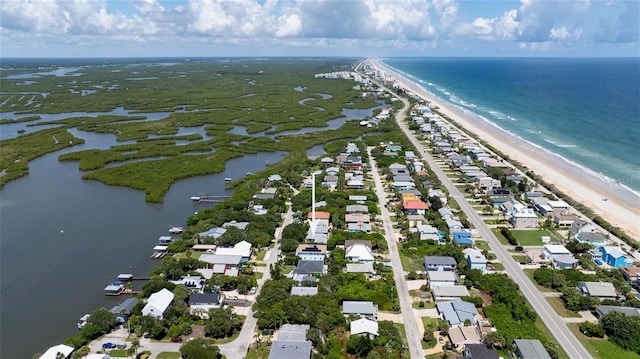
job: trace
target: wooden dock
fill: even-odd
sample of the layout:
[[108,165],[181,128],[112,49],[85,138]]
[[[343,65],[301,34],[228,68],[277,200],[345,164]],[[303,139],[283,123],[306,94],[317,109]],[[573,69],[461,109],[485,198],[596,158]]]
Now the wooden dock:
[[200,203],[206,202],[210,202],[214,203],[221,202],[225,200],[230,198],[232,196],[217,196],[207,195],[204,195],[200,196],[195,196],[191,197],[192,201]]

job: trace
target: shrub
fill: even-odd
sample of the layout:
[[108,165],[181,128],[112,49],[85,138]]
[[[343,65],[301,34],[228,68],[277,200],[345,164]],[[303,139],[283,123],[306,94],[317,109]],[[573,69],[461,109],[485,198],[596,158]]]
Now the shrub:
[[590,337],[594,337],[603,338],[605,333],[603,328],[599,324],[586,321],[579,324],[579,328],[581,332],[585,335]]

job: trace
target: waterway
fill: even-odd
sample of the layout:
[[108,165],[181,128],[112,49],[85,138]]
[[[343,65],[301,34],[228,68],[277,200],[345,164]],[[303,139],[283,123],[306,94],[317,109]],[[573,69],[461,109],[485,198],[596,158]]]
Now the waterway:
[[[265,168],[265,164],[278,162],[285,153],[281,152],[248,155],[227,162],[225,171],[218,174],[191,178],[175,183],[166,195],[162,204],[146,204],[143,192],[126,188],[107,186],[99,182],[82,180],[77,162],[58,162],[59,154],[90,148],[105,149],[118,144],[113,135],[71,130],[74,134],[86,140],[85,144],[46,155],[31,162],[29,175],[6,185],[0,192],[0,286],[2,297],[0,308],[0,358],[17,359],[30,358],[37,352],[43,352],[50,346],[61,343],[65,338],[76,333],[76,322],[80,316],[100,307],[111,308],[125,298],[103,296],[103,288],[119,274],[129,272],[145,277],[158,262],[148,258],[159,236],[167,234],[170,225],[183,226],[186,217],[204,207],[189,200],[190,196],[199,194],[226,195],[224,177],[239,178],[250,172],[256,173]],[[345,120],[369,117],[374,109],[362,110],[345,110],[346,117],[330,121],[329,128],[339,127]],[[2,125],[2,133],[11,128],[9,138],[14,137],[17,130],[27,124]],[[84,116],[97,114],[75,114],[43,115],[43,120],[50,120],[54,117]],[[162,118],[169,114],[129,114]],[[202,132],[200,128],[187,128],[182,133]],[[298,133],[326,129],[326,127],[293,131]],[[127,111],[116,109],[117,114],[127,115]],[[30,131],[42,128],[38,126],[26,128]]]

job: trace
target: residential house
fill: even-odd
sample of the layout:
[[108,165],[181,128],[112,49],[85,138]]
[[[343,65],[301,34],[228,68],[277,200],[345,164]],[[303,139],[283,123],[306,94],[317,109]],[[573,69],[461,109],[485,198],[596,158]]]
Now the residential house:
[[349,195],[349,200],[352,201],[356,201],[356,203],[363,203],[367,201],[368,199],[369,198],[365,195]]
[[464,354],[464,359],[499,359],[500,357],[496,351],[488,348],[485,344],[469,343],[465,345]]
[[302,281],[302,278],[306,276],[320,276],[326,273],[326,267],[323,262],[315,260],[310,261],[300,260],[297,266],[289,276],[293,278],[298,281]]
[[458,220],[454,219],[445,219],[445,222],[448,228],[450,233],[461,231],[465,228],[462,223]]
[[467,320],[469,320],[473,326],[477,323],[478,312],[474,305],[474,304],[460,300],[455,300],[453,301],[448,301],[438,302],[436,305],[437,310],[443,319],[448,321],[451,327],[462,325]]
[[539,220],[533,209],[529,208],[518,202],[514,201],[509,213],[509,224],[517,229],[530,228],[539,228]]
[[239,222],[235,220],[231,220],[231,221],[223,223],[222,227],[224,228],[235,227],[242,230],[245,230],[249,224],[249,222]]
[[372,246],[370,241],[362,240],[350,240],[345,242],[345,257],[348,261],[364,263],[373,263],[374,259],[374,256],[372,252]]
[[487,191],[487,194],[490,198],[493,204],[493,205],[498,206],[505,202],[510,201],[513,195],[510,190],[506,189],[494,189]]
[[631,261],[627,258],[626,254],[620,247],[614,246],[603,246],[599,248],[602,254],[602,261],[614,268],[625,267],[633,265]]
[[272,342],[271,349],[268,359],[309,359],[311,356],[311,349],[312,345],[311,341],[306,340],[304,341],[292,341],[276,340]]
[[237,276],[239,272],[241,266],[242,256],[238,255],[225,255],[205,254],[200,256],[199,260],[206,263],[210,264],[212,268],[212,274],[220,274],[228,276],[233,277]]
[[613,306],[599,305],[595,307],[596,311],[596,316],[599,318],[609,313],[614,311],[622,313],[628,317],[640,317],[640,308],[621,306]]
[[345,187],[347,189],[357,190],[358,189],[364,189],[364,180],[362,176],[353,176],[348,178]]
[[403,194],[402,196],[403,210],[408,214],[417,214],[424,215],[429,208],[428,203],[422,201],[416,196],[412,194]]
[[412,176],[408,175],[394,175],[392,179],[393,182],[414,182],[414,180]]
[[325,172],[327,175],[331,175],[335,176],[338,175],[339,171],[339,168],[337,167],[330,167],[326,169]]
[[435,197],[439,198],[441,203],[443,206],[447,204],[447,197],[445,193],[440,189],[436,189],[430,188],[428,191],[428,197],[430,198]]
[[342,312],[345,317],[353,316],[358,316],[372,320],[377,321],[377,316],[378,310],[377,306],[373,302],[367,301],[343,301],[343,307]]
[[282,177],[278,174],[273,174],[268,177],[268,181],[271,182],[278,182],[282,180]]
[[249,261],[252,253],[252,244],[244,240],[237,243],[232,247],[217,247],[215,253],[216,255],[233,256],[241,256],[241,262],[245,262]]
[[579,291],[585,295],[603,300],[606,299],[617,299],[618,293],[613,284],[608,282],[579,282],[578,287]]
[[295,286],[292,286],[290,294],[293,296],[313,296],[317,294],[318,292],[318,287]]
[[216,239],[222,236],[227,230],[224,228],[220,227],[216,227],[204,232],[200,232],[198,236],[201,239]]
[[[446,301],[457,300],[461,298],[470,295],[465,285],[431,285],[432,294],[434,301]],[[454,273],[452,272],[445,272],[448,273]]]
[[346,213],[345,218],[345,223],[347,227],[350,232],[358,232],[358,231],[367,233],[371,231],[370,216],[366,213]]
[[446,256],[425,256],[424,263],[427,271],[452,271],[456,269],[457,264],[456,260],[452,257]]
[[571,235],[575,238],[576,235],[583,232],[593,232],[596,230],[595,229],[591,223],[583,220],[579,220],[572,223],[571,228]]
[[474,242],[471,238],[471,233],[467,231],[457,231],[452,233],[454,243],[460,246],[473,246]]
[[389,166],[389,170],[391,171],[394,176],[403,175],[409,175],[409,171],[406,166],[406,165],[398,163],[394,163]]
[[220,308],[222,304],[222,297],[218,291],[202,293],[195,293],[190,295],[188,299],[188,303],[190,308],[189,310],[191,314],[199,316],[200,318],[207,319],[209,310],[216,308]]
[[328,157],[324,157],[320,159],[322,166],[329,166],[333,164],[334,162],[334,160],[332,158]]
[[631,287],[640,290],[640,267],[619,267],[620,271]]
[[355,320],[350,323],[350,335],[365,335],[371,339],[375,339],[378,335],[378,325],[377,321],[370,320],[366,318],[362,318]]
[[573,255],[567,248],[562,245],[548,245],[544,245],[541,255],[542,258],[550,261],[554,269],[558,269],[575,268],[578,262]]
[[430,288],[431,287],[438,286],[452,286],[458,284],[458,277],[455,271],[426,271]]
[[278,188],[270,187],[268,188],[263,188],[259,194],[254,195],[254,198],[259,200],[263,200],[274,199],[276,195],[277,189]]
[[478,189],[483,190],[490,190],[502,187],[501,182],[500,180],[487,176],[483,176],[481,177],[476,177],[475,180],[476,180]]
[[370,276],[374,274],[376,272],[375,271],[373,267],[373,262],[368,262],[366,263],[347,263],[346,266],[346,272],[349,273],[362,273],[366,274]]
[[146,304],[142,310],[142,315],[151,316],[161,319],[163,319],[164,312],[165,312],[173,301],[174,297],[173,293],[165,288],[157,292],[152,294],[147,300]]
[[574,237],[578,242],[582,243],[586,243],[591,245],[597,248],[600,247],[605,246],[610,242],[605,236],[600,233],[596,232],[578,232]]
[[347,154],[348,153],[359,153],[360,151],[357,145],[358,144],[352,143],[348,143],[345,150]]
[[426,218],[422,215],[414,214],[416,215],[407,215],[406,217],[409,223],[409,227],[412,228],[417,227],[417,226],[427,222]]
[[343,168],[352,169],[361,169],[362,167],[362,160],[360,156],[348,156],[342,164],[341,164]]
[[556,214],[554,213],[553,217],[553,221],[556,226],[559,227],[564,228],[568,228],[572,226],[574,222],[578,221],[579,217],[574,214],[561,214],[563,213]]
[[169,282],[177,285],[181,284],[185,286],[193,292],[197,293],[202,291],[202,290],[206,284],[206,280],[200,276],[188,275],[180,277],[178,280],[170,280]]
[[116,315],[116,318],[119,323],[123,323],[127,321],[133,309],[138,303],[138,298],[127,298],[121,303],[111,308],[110,312]]
[[469,269],[475,269],[479,270],[484,273],[486,270],[487,259],[482,253],[482,252],[477,249],[473,248],[464,248],[463,252],[467,261]]
[[365,205],[355,204],[357,205],[347,205],[345,209],[346,213],[360,213],[365,214],[369,213],[368,207]]
[[420,240],[429,240],[429,239],[437,242],[439,239],[439,233],[438,229],[430,225],[426,224],[420,224],[416,226],[417,232],[418,232],[420,236]]
[[327,175],[323,177],[322,187],[335,187],[337,186],[339,181],[339,177],[335,175]]
[[63,345],[65,344],[61,344],[48,348],[38,359],[65,359],[70,358],[74,350],[73,346]]
[[415,189],[416,187],[414,182],[412,181],[403,181],[401,182],[393,182],[392,186],[393,184],[394,189],[399,190],[411,189]]
[[515,339],[514,342],[516,357],[519,359],[552,359],[548,353],[542,344],[539,340],[527,339]]
[[327,255],[327,245],[314,245],[302,244],[297,247],[296,251],[296,255],[302,260],[307,261],[324,261]]
[[445,220],[454,218],[452,211],[447,207],[443,207],[439,209],[438,210],[438,211],[441,217]]

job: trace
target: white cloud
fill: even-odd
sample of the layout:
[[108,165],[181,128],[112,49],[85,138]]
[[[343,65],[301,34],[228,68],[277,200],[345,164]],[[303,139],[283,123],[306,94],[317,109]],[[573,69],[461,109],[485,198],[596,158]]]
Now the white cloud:
[[640,39],[640,2],[634,1],[627,1],[623,2],[612,2],[607,5],[614,7],[618,6],[622,8],[619,16],[615,19],[611,17],[604,17],[599,20],[600,29],[593,37],[595,41],[599,42],[620,43],[637,43]]
[[299,16],[295,14],[290,15],[286,15],[282,16],[279,20],[280,26],[276,32],[276,36],[281,37],[292,37],[297,35],[301,33],[302,29],[302,24]]

